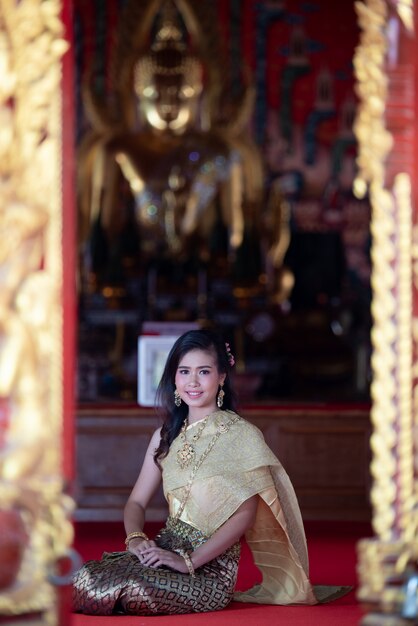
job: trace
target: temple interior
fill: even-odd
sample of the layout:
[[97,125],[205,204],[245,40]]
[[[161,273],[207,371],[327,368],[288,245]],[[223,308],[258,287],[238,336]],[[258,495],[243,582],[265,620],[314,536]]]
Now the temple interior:
[[78,402],[135,404],[138,397],[138,338],[145,335],[174,335],[195,324],[219,328],[236,356],[235,381],[241,400],[246,403],[321,402],[368,402],[370,377],[370,211],[368,198],[357,199],[351,190],[356,172],[356,141],[353,129],[357,101],[352,61],[360,33],[352,2],[324,2],[296,5],[280,2],[231,2],[133,3],[117,0],[100,4],[74,3],[78,232]]

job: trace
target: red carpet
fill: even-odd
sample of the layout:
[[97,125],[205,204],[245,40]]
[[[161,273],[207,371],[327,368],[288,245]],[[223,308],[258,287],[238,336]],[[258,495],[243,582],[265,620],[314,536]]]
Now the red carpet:
[[[107,617],[97,617],[74,614],[72,618],[72,626],[149,626],[180,626],[192,624],[200,625],[231,626],[358,626],[362,613],[353,590],[350,594],[330,604],[311,607],[284,607],[278,606],[246,604],[234,602],[224,611],[212,613],[156,617],[133,617],[129,616]],[[306,526],[311,568],[311,580],[315,584],[356,585],[356,544],[359,538],[370,536],[370,528],[367,524],[340,522],[307,522]],[[99,558],[104,550],[111,551],[122,550],[124,546],[124,533],[122,523],[76,523],[75,528],[76,534],[75,547],[84,560]],[[249,587],[259,580],[259,574],[251,561],[251,554],[244,544],[238,579],[237,588],[241,590]],[[147,532],[151,535],[159,528],[154,525],[147,525]]]

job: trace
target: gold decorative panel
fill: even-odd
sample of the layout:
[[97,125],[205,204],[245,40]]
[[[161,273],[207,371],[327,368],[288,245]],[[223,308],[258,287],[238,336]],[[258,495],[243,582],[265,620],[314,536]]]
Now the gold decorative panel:
[[63,493],[63,479],[61,473],[61,442],[63,413],[62,346],[63,327],[62,310],[62,289],[61,104],[61,57],[67,48],[60,16],[61,6],[59,0],[0,0],[0,346],[0,405],[2,418],[0,425],[0,615],[36,614],[43,623],[57,624],[57,600],[53,583],[57,561],[66,555],[72,540],[72,527],[68,519],[72,503]]
[[417,445],[414,435],[417,427],[416,376],[414,361],[417,351],[414,312],[415,291],[413,269],[415,244],[412,182],[416,168],[413,146],[415,129],[414,102],[416,64],[414,51],[412,1],[367,0],[355,3],[361,30],[361,39],[354,58],[358,94],[360,99],[355,128],[359,144],[359,173],[354,190],[360,195],[369,190],[372,207],[372,282],[373,296],[372,417],[373,433],[371,439],[372,458],[371,469],[373,483],[371,494],[375,537],[359,543],[359,565],[360,587],[358,595],[371,612],[363,619],[364,626],[396,626],[417,621],[418,611],[415,587],[418,580],[416,564],[417,554],[417,477],[414,462]]

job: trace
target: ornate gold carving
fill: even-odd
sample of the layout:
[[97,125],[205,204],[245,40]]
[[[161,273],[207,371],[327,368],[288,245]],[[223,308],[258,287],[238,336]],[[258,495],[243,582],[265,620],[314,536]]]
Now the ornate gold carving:
[[411,33],[414,31],[413,14],[413,7],[414,3],[413,0],[394,0],[395,5],[399,16],[405,26]]
[[357,112],[354,129],[358,140],[358,153],[357,164],[359,168],[359,174],[354,183],[354,189],[358,196],[363,196],[366,192],[368,183],[382,186],[384,177],[384,165],[385,159],[392,145],[392,137],[385,127],[383,116],[387,94],[388,83],[384,68],[384,62],[387,49],[387,41],[384,31],[387,15],[387,8],[385,0],[369,0],[365,3],[356,2],[355,6],[358,16],[359,25],[362,30],[360,44],[357,48],[353,60],[357,82],[356,87],[360,102]]
[[[409,175],[399,174],[395,177],[394,190],[398,212],[399,245],[398,300],[399,305],[398,326],[398,351],[399,373],[398,383],[399,395],[399,419],[398,446],[399,472],[398,482],[399,488],[399,522],[401,533],[407,544],[414,541],[415,531],[412,514],[415,508],[413,432],[414,432],[412,399],[413,377],[412,365],[413,361],[412,346],[413,337],[412,300],[412,286],[413,282],[412,261],[412,187]],[[403,557],[398,564],[401,572],[409,560]]]
[[416,518],[417,498],[414,465],[414,420],[418,403],[414,383],[417,373],[413,371],[413,329],[417,330],[417,322],[412,319],[413,253],[418,247],[413,242],[413,223],[410,175],[395,170],[392,187],[387,179],[386,165],[394,140],[386,125],[385,117],[388,95],[389,75],[386,71],[387,40],[385,31],[388,17],[386,0],[368,0],[364,3],[357,2],[356,7],[362,32],[360,44],[355,54],[354,61],[360,99],[355,129],[359,144],[359,174],[355,182],[355,193],[363,196],[369,186],[372,209],[372,249],[373,329],[372,333],[373,355],[372,413],[373,431],[371,442],[373,457],[371,468],[373,479],[372,491],[374,539],[364,540],[359,544],[360,599],[376,610],[364,618],[363,625],[406,625],[404,612],[407,598],[406,583],[413,571],[417,556],[417,522]]
[[[22,561],[17,564],[16,575],[0,589],[0,615],[42,612],[47,623],[56,624],[56,595],[48,579],[58,559],[66,555],[72,540],[72,527],[67,518],[72,502],[64,493],[61,472],[62,386],[62,258],[61,151],[61,57],[67,47],[60,18],[60,0],[0,0],[0,265],[0,394],[9,413],[9,422],[3,437],[0,453],[0,506],[5,516],[17,516],[25,528],[18,540]],[[1,562],[2,573],[10,564]],[[7,540],[2,530],[2,549]]]

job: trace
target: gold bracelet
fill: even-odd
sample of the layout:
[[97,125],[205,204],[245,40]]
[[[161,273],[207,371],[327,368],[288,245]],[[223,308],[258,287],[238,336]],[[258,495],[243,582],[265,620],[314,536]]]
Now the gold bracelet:
[[125,545],[127,550],[129,546],[129,542],[133,539],[137,538],[141,538],[145,540],[149,540],[148,536],[143,532],[141,531],[135,531],[128,534],[125,540]]
[[190,556],[187,552],[183,550],[178,550],[178,554],[183,557],[184,560],[188,569],[189,573],[191,577],[195,577],[195,570]]

